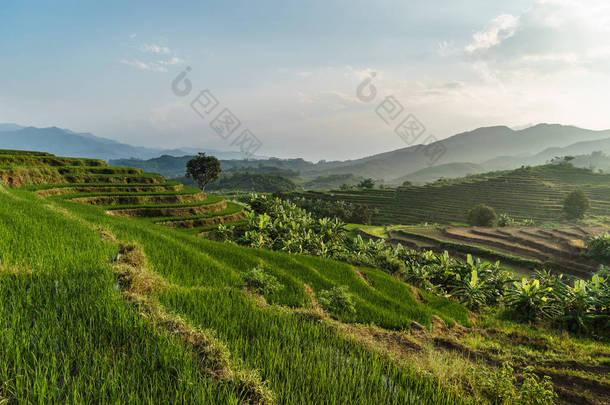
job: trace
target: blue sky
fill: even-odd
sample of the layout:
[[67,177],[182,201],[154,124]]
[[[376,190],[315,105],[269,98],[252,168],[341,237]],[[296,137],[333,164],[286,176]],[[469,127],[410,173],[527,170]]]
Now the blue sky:
[[[189,146],[231,150],[230,142],[219,137],[188,105],[200,90],[207,89],[262,141],[261,154],[285,157],[302,156],[314,160],[353,158],[407,146],[375,112],[376,106],[387,96],[393,96],[425,125],[427,134],[440,138],[480,126],[497,125],[519,126],[540,122],[557,122],[598,129],[610,127],[610,117],[604,106],[608,85],[610,12],[604,1],[548,0],[510,1],[371,1],[350,0],[193,2],[129,1],[4,1],[0,4],[0,121],[39,126],[59,126],[139,145],[169,147]],[[374,103],[364,103],[356,97],[357,86],[372,72],[377,73],[374,83],[380,94]],[[189,65],[193,93],[180,98],[171,91],[171,81]]]

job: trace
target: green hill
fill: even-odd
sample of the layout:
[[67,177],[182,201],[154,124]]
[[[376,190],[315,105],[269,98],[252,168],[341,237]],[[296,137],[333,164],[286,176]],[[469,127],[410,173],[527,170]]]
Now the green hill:
[[580,187],[591,200],[591,215],[602,217],[610,216],[610,175],[595,173],[588,169],[573,167],[569,165],[546,165],[503,172],[494,172],[446,182],[439,182],[421,186],[400,187],[396,189],[346,190],[335,190],[331,192],[307,192],[298,194],[305,197],[334,201],[339,200],[368,205],[377,210],[372,219],[374,224],[413,224],[426,222],[439,223],[465,222],[466,211],[476,205],[483,203],[491,206],[499,213],[506,213],[517,219],[532,219],[538,222],[547,222],[560,221],[562,217],[562,204],[565,197],[569,192]]
[[446,179],[450,179],[467,176],[473,174],[477,174],[485,171],[482,166],[471,163],[450,163],[446,164],[425,168],[390,181],[389,184],[403,185],[405,181],[415,184],[421,184],[431,182],[441,178]]
[[[96,160],[61,158],[46,154],[0,151],[0,247],[0,403],[64,403],[333,404],[492,404],[499,391],[495,383],[506,377],[526,376],[532,388],[538,380],[522,364],[536,364],[535,374],[552,375],[552,385],[560,394],[560,403],[602,403],[608,399],[610,346],[605,342],[496,319],[470,313],[463,305],[407,284],[384,271],[310,256],[245,247],[198,238],[180,229],[236,220],[242,207],[150,174],[112,166]],[[355,307],[354,318],[333,317],[319,305],[337,286],[348,290]],[[248,282],[254,268],[261,268],[279,284],[279,290],[254,290]],[[501,364],[514,360],[515,375]]]

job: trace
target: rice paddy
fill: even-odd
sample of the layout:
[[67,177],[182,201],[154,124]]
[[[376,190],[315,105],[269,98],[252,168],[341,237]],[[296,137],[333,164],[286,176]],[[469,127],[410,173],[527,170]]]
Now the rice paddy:
[[[209,229],[204,220],[237,221],[243,207],[215,196],[205,196],[155,176],[108,167],[109,173],[96,173],[94,182],[81,181],[89,172],[66,176],[61,170],[50,172],[18,171],[36,165],[106,168],[103,162],[60,158],[43,154],[0,151],[0,165],[11,166],[3,176],[14,179],[4,183],[28,187],[0,189],[0,341],[0,403],[181,403],[222,404],[255,403],[302,404],[455,404],[492,403],[482,383],[502,360],[539,361],[545,353],[532,344],[542,339],[553,354],[544,365],[547,374],[556,375],[562,403],[603,403],[608,400],[610,344],[586,338],[556,335],[519,326],[518,339],[510,322],[474,315],[461,305],[414,288],[378,269],[358,268],[345,263],[318,258],[250,248],[195,237],[199,230]],[[321,309],[318,300],[324,292],[343,285],[355,301],[355,316],[347,317]],[[277,280],[281,289],[259,294],[247,288],[243,276],[256,266]],[[585,363],[595,369],[573,373],[570,384],[560,381],[567,371]],[[206,212],[180,212],[222,203],[217,210]]]

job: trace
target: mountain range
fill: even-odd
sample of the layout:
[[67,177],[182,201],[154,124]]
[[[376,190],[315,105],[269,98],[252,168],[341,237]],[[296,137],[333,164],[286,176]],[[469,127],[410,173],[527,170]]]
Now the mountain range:
[[[600,164],[610,166],[610,159],[605,159],[605,155],[597,156],[595,161],[580,157],[598,151],[610,154],[610,130],[597,131],[556,124],[540,124],[517,130],[504,126],[485,127],[461,133],[427,146],[417,145],[353,160],[312,163],[301,159],[285,159],[257,157],[257,160],[243,161],[241,153],[189,148],[166,150],[134,146],[84,133],[77,133],[55,127],[46,128],[24,127],[14,124],[0,124],[0,148],[7,149],[39,150],[61,155],[99,158],[118,164],[155,170],[167,176],[173,176],[184,171],[185,162],[193,155],[201,151],[215,156],[222,160],[223,169],[243,167],[246,172],[251,167],[270,166],[298,171],[304,179],[350,173],[362,177],[370,177],[384,181],[388,184],[401,184],[405,181],[420,183],[496,170],[514,169],[523,165],[536,165],[545,163],[557,156],[579,156],[575,161],[582,165]],[[433,161],[428,151],[444,151]]]
[[178,156],[193,155],[199,152],[205,152],[223,159],[243,159],[243,154],[239,152],[228,152],[209,149],[184,148],[174,149],[164,149],[135,146],[96,136],[89,133],[77,133],[69,130],[56,127],[39,128],[33,127],[26,127],[15,124],[0,124],[0,148],[4,149],[27,150],[34,150],[43,151],[63,156],[94,158],[106,160],[127,158],[146,159],[156,158],[162,155]]

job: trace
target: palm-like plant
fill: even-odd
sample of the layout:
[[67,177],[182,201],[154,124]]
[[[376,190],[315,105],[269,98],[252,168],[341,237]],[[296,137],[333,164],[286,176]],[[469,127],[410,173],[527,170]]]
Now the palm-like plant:
[[512,288],[509,288],[506,293],[506,305],[513,310],[523,318],[529,321],[534,321],[540,318],[554,319],[561,315],[558,307],[551,298],[553,291],[551,287],[543,287],[538,279],[530,280],[523,278],[521,282],[514,282]]

